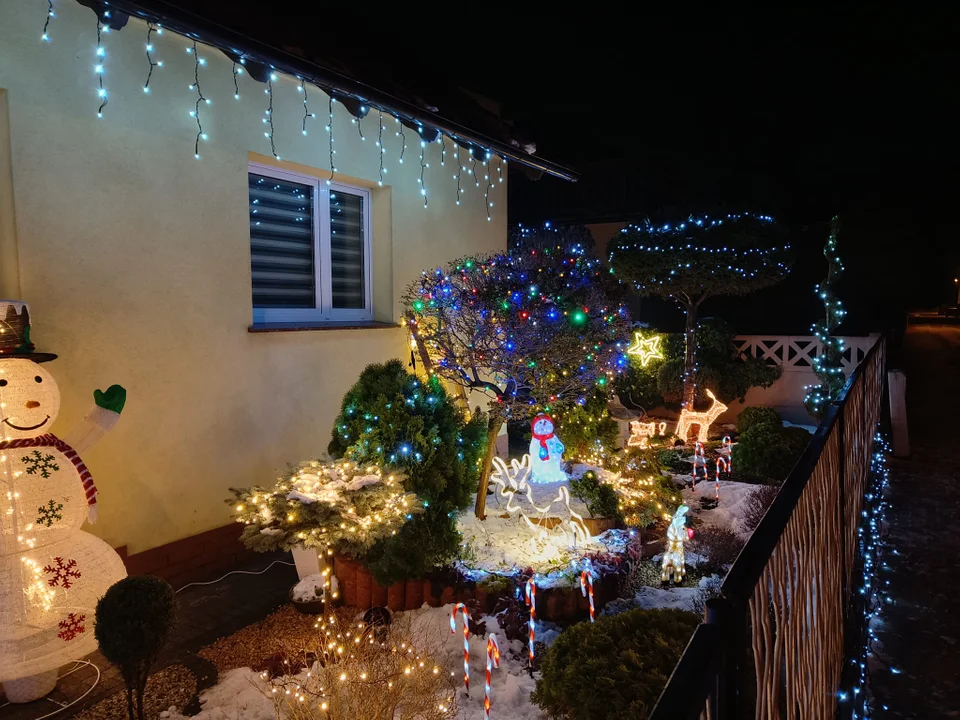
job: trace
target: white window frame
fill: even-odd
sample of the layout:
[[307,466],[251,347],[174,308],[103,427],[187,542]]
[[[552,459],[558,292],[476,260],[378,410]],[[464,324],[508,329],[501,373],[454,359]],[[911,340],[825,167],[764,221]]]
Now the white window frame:
[[[371,193],[369,189],[344,184],[251,162],[248,166],[248,174],[255,174],[305,185],[312,187],[313,216],[314,266],[317,308],[253,308],[253,323],[371,321],[373,317],[372,290],[372,252]],[[330,192],[338,191],[363,197],[363,253],[364,309],[338,309],[332,307],[332,286]]]

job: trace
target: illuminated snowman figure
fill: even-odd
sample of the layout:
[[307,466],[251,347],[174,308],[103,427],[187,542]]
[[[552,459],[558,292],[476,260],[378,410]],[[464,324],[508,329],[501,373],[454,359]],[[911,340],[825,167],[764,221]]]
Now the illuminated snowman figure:
[[96,650],[93,628],[96,603],[108,588],[127,574],[121,559],[107,543],[79,529],[85,520],[96,520],[97,488],[79,453],[86,451],[116,423],[125,400],[125,390],[118,385],[93,393],[97,405],[74,431],[62,440],[49,431],[59,412],[60,394],[54,378],[41,364],[57,357],[51,354],[34,352],[30,337],[29,309],[25,303],[0,300],[0,678],[8,701],[27,702],[49,693],[56,684],[58,667]]
[[565,448],[561,441],[555,436],[553,419],[549,415],[541,414],[534,418],[531,425],[532,437],[529,450],[531,471],[531,483],[542,484],[568,481],[567,475],[563,470],[563,453]]

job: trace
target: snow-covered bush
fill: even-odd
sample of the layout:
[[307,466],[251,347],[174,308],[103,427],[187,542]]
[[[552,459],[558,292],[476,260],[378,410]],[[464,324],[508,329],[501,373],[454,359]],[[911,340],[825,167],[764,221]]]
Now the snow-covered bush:
[[700,620],[694,613],[671,609],[637,609],[615,615],[598,617],[595,623],[582,622],[563,632],[543,656],[540,679],[531,698],[551,717],[584,720],[621,720],[625,718],[645,718],[650,712]]
[[298,546],[312,547],[360,558],[380,539],[394,535],[414,514],[422,511],[422,504],[414,494],[404,491],[401,473],[383,473],[376,465],[359,465],[350,461],[311,460],[302,462],[280,478],[273,488],[231,489],[237,522],[246,524],[240,539],[248,548],[257,551],[288,550]]

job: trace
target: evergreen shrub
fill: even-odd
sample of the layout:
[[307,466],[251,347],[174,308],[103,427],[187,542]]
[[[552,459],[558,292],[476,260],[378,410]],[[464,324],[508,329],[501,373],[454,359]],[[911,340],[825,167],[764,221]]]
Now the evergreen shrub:
[[700,620],[694,613],[673,609],[636,609],[615,615],[598,617],[595,623],[583,622],[565,630],[543,656],[541,674],[532,698],[550,717],[583,720],[621,720],[625,718],[646,718],[650,712]]

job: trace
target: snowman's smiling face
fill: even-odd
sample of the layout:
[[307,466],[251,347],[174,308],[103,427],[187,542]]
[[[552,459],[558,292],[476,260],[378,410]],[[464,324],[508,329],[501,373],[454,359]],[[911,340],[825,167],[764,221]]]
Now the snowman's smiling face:
[[0,359],[0,439],[16,439],[33,437],[47,432],[58,415],[60,404],[60,394],[54,378],[42,366],[28,359]]
[[538,435],[548,435],[552,434],[554,430],[553,424],[550,420],[543,418],[536,421],[533,428],[534,432]]

